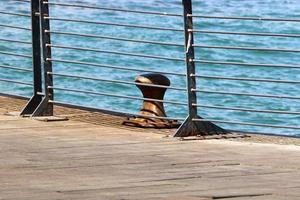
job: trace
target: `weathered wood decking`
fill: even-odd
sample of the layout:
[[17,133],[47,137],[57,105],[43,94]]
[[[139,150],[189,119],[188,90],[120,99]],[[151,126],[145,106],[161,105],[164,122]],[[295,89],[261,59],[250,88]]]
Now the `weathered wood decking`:
[[[285,145],[258,143],[250,139],[228,140],[198,140],[180,141],[160,134],[156,134],[153,130],[129,129],[102,123],[89,123],[96,120],[89,119],[90,112],[70,110],[63,114],[70,114],[72,120],[57,122],[44,122],[7,115],[8,111],[18,110],[24,102],[0,97],[0,200],[67,199],[78,199],[82,200],[91,199],[166,199],[171,200],[178,199],[182,200],[207,199],[256,200],[267,199],[274,200],[281,199],[300,200],[300,153],[299,138],[287,143],[295,143]],[[280,139],[275,139],[281,143]],[[87,120],[78,120],[80,118]]]

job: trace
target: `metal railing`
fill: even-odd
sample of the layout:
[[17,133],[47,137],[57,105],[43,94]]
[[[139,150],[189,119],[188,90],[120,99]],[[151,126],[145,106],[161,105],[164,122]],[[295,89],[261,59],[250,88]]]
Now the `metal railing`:
[[[28,23],[25,23],[21,25],[13,22],[5,23],[1,20],[0,26],[1,30],[0,41],[0,65],[1,75],[0,80],[1,88],[5,88],[5,90],[0,92],[11,95],[16,95],[15,91],[11,92],[13,89],[12,85],[16,85],[23,88],[25,90],[30,91],[33,86],[33,82],[27,78],[31,78],[32,71],[32,62],[31,64],[32,55],[21,52],[16,49],[19,48],[24,47],[28,49],[33,44],[30,40],[31,28],[29,28],[30,24],[30,14],[29,9],[27,14],[16,11],[8,11],[4,9],[1,9],[0,14],[2,16],[6,16],[10,18],[19,19],[26,19]],[[21,78],[17,80],[9,77],[10,71],[26,78]],[[23,40],[19,39],[18,34],[26,35],[26,33],[29,37]],[[5,9],[5,6],[10,6],[14,2],[12,1],[0,7]],[[28,95],[22,94],[18,94],[18,96],[23,97]],[[15,61],[22,62],[22,65],[20,65]],[[11,48],[11,46],[15,46],[18,48]]]
[[[0,64],[0,68],[22,71],[28,73],[33,72],[33,83],[24,82],[0,78],[0,82],[3,82],[33,86],[33,95],[21,115],[39,116],[44,115],[53,115],[53,105],[62,102],[54,99],[54,95],[60,92],[98,96],[112,98],[118,101],[122,99],[129,100],[161,102],[167,104],[173,105],[172,110],[187,110],[186,116],[158,117],[152,117],[162,119],[183,121],[175,136],[179,137],[202,134],[216,134],[232,132],[257,132],[271,134],[251,128],[246,130],[239,127],[258,127],[296,131],[300,130],[300,126],[281,123],[264,123],[254,122],[250,117],[246,120],[232,120],[225,117],[208,115],[211,110],[220,110],[226,112],[233,112],[267,114],[271,118],[278,115],[285,115],[299,117],[300,111],[292,109],[278,109],[245,107],[238,105],[228,105],[224,103],[214,104],[202,101],[205,96],[214,96],[214,98],[226,98],[232,96],[247,98],[246,101],[252,101],[257,98],[288,100],[300,100],[300,96],[296,95],[245,91],[245,87],[240,90],[232,90],[228,87],[210,88],[198,83],[202,81],[211,81],[244,82],[258,84],[286,84],[295,85],[299,84],[300,80],[283,79],[279,77],[268,78],[226,75],[206,74],[203,66],[216,67],[234,67],[238,70],[246,68],[251,69],[263,68],[299,70],[300,64],[256,63],[252,61],[238,61],[233,59],[221,60],[211,59],[194,55],[199,51],[200,52],[206,49],[228,51],[289,53],[298,55],[299,49],[275,47],[268,47],[217,45],[204,44],[204,42],[197,42],[198,36],[209,35],[240,36],[244,37],[291,38],[295,39],[300,38],[300,34],[261,32],[248,32],[199,29],[198,20],[226,20],[251,21],[285,23],[299,23],[300,19],[285,19],[277,18],[201,15],[192,13],[192,0],[182,0],[183,14],[141,10],[105,7],[72,3],[50,2],[46,0],[19,0],[19,2],[31,4],[31,14],[7,12],[0,9],[0,15],[10,15],[18,17],[31,17],[32,28],[15,25],[0,24],[0,27],[25,31],[32,31],[32,42],[0,37],[0,42],[9,42],[27,45],[32,45],[33,56],[12,52],[0,51],[0,54],[33,59],[33,70]],[[149,86],[149,84],[138,83],[122,78],[116,79],[109,76],[104,78],[90,74],[72,73],[58,69],[62,66],[90,67],[92,69],[123,71],[131,73],[158,73],[179,78],[186,78],[185,85],[166,86],[151,84],[152,87],[167,88],[170,92],[169,98],[162,100],[141,97],[126,90],[118,93],[92,87],[87,88],[78,86],[70,87],[66,84],[62,85],[57,80],[65,79],[70,82],[77,80],[96,82],[100,84],[121,85],[133,87],[137,85]],[[158,16],[162,18],[176,18],[182,23],[183,28],[135,23],[126,23],[114,21],[110,17],[105,20],[96,20],[78,16],[72,17],[57,14],[51,15],[51,9],[61,9],[74,8],[91,10],[95,12],[114,12],[132,14],[144,16]],[[160,33],[169,34],[180,34],[185,38],[181,43],[177,41],[165,41],[128,36],[119,36],[102,33],[102,34],[62,29],[60,27],[81,26],[87,26],[105,27],[123,28],[131,32],[140,31],[159,31],[151,34],[155,36]],[[115,50],[84,45],[80,42],[84,39],[146,45],[153,45],[168,48],[175,48],[182,56],[165,55],[143,52],[135,52],[122,48]],[[131,59],[151,60],[176,63],[177,70],[162,70],[145,67],[140,67],[128,65],[117,65],[105,62],[105,60],[113,56],[127,57],[129,63]],[[78,58],[74,59],[70,56],[65,56],[64,51],[87,53],[94,56],[100,54],[104,62]],[[121,112],[118,108],[109,109],[101,107],[102,110],[129,116],[149,117],[132,112],[132,108]],[[63,37],[66,39],[58,41],[55,37]],[[179,94],[180,98],[175,99],[170,97]],[[50,28],[50,24],[56,24],[55,28]],[[230,128],[237,124],[239,129]],[[231,125],[223,129],[223,125]],[[63,41],[73,41],[68,43]],[[65,24],[73,24],[69,26]]]

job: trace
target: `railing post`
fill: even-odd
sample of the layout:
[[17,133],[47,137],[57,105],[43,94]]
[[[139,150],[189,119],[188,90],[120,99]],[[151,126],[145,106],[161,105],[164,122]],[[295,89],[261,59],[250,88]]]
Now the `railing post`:
[[195,91],[196,87],[195,66],[194,57],[195,59],[194,42],[193,26],[192,7],[192,0],[182,0],[183,7],[184,27],[185,40],[186,70],[187,85],[188,107],[188,116],[182,124],[177,131],[174,136],[177,137],[182,137],[200,135],[218,134],[222,133],[226,133],[228,132],[210,122],[204,122],[194,121],[194,119],[201,118],[197,114],[197,107],[195,106],[197,103],[197,95]]
[[32,53],[33,57],[32,61],[33,69],[33,95],[21,112],[20,116],[30,115],[34,112],[42,100],[42,81],[41,56],[41,52],[40,31],[40,16],[39,18],[40,11],[39,4],[39,0],[31,0],[31,16],[32,38]]
[[49,17],[49,8],[48,3],[47,5],[48,0],[40,0],[40,11],[41,33],[42,44],[43,56],[43,66],[45,95],[42,101],[32,115],[33,117],[40,116],[53,116],[53,103],[50,102],[53,101],[54,97],[54,93],[52,88],[53,84],[52,70],[51,53],[51,48],[50,43],[51,45],[50,32],[50,24],[49,19],[46,18]]

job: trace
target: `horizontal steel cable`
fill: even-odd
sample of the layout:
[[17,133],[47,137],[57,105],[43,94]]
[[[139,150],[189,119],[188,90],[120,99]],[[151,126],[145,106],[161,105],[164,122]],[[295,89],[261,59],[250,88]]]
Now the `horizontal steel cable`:
[[47,58],[48,61],[56,62],[67,63],[82,65],[97,67],[103,68],[114,69],[127,71],[142,72],[155,73],[159,73],[168,75],[181,76],[186,76],[186,74],[173,72],[168,72],[152,70],[142,69],[134,68],[130,68],[122,66],[117,66],[101,64],[87,62],[75,61],[59,59]]
[[32,43],[27,41],[23,41],[10,39],[0,38],[0,41],[7,42],[19,43],[24,44],[30,44],[31,46]]
[[233,121],[220,120],[208,119],[193,119],[193,121],[208,122],[222,123],[229,124],[243,125],[252,126],[266,127],[275,128],[291,129],[295,129],[300,130],[300,127],[294,126],[284,126],[268,124],[254,123],[247,122]]
[[193,61],[196,62],[204,64],[209,64],[226,65],[231,65],[244,66],[261,67],[271,67],[286,68],[290,68],[299,69],[300,67],[300,65],[281,64],[271,64],[265,63],[267,64],[257,63],[249,63],[239,62],[221,61],[203,60],[194,59]]
[[286,80],[267,79],[256,78],[252,78],[236,77],[230,77],[218,76],[200,75],[193,75],[192,73],[191,77],[203,78],[208,79],[217,79],[226,80],[241,81],[245,81],[262,82],[280,83],[298,84],[300,83],[300,81]]
[[232,95],[245,96],[258,97],[275,98],[283,99],[300,100],[300,96],[295,96],[277,95],[262,94],[246,93],[238,92],[220,91],[213,91],[207,90],[193,89],[191,90],[195,92],[208,93],[215,94]]
[[24,2],[30,3],[32,1],[30,0],[11,0],[11,1]]
[[211,105],[205,105],[197,104],[193,104],[193,106],[197,107],[206,108],[217,109],[228,110],[241,111],[252,112],[265,113],[282,114],[299,115],[300,115],[300,112],[285,111],[275,110],[262,110],[246,108],[232,107],[217,106]]
[[220,31],[206,30],[202,30],[194,29],[192,30],[188,30],[191,32],[197,33],[214,34],[221,34],[238,35],[256,36],[279,37],[287,37],[300,38],[300,34],[289,34],[271,33],[263,33],[247,32],[243,32],[225,31]]
[[299,53],[300,51],[300,50],[296,49],[284,49],[270,48],[266,48],[250,47],[243,47],[227,46],[217,46],[203,45],[195,44],[192,46],[200,48],[204,48],[221,49],[225,49],[240,50],[263,51],[281,52],[294,53]]
[[74,75],[59,73],[55,73],[49,72],[47,73],[52,75],[59,76],[74,78],[85,79],[87,80],[100,81],[112,83],[123,84],[132,85],[149,86],[159,88],[174,89],[172,90],[186,91],[186,88],[182,88],[169,86],[165,86],[161,85],[153,84],[139,83],[127,81],[117,80],[113,80],[109,79],[99,78],[83,76]]
[[182,105],[186,106],[188,104],[186,103],[179,102],[166,100],[161,100],[149,98],[135,97],[134,96],[120,95],[110,93],[96,92],[83,90],[73,89],[66,88],[56,87],[49,86],[48,88],[50,89],[66,91],[72,92],[83,93],[95,95],[106,96],[122,98],[128,99],[139,100],[153,101],[156,102],[167,103],[171,104]]
[[0,54],[8,55],[12,56],[21,57],[28,58],[32,58],[32,56],[30,55],[21,54],[8,52],[0,51]]
[[153,116],[138,114],[130,113],[126,112],[107,109],[102,109],[91,107],[83,106],[74,104],[66,103],[58,101],[53,100],[49,100],[49,103],[52,103],[58,105],[68,105],[70,106],[84,108],[94,110],[105,111],[116,114],[116,113],[120,115],[120,114],[125,116],[129,116],[134,117],[132,116],[141,117],[152,119],[158,119],[173,120],[182,121],[185,119],[183,118],[177,118],[167,117]]
[[31,17],[31,15],[29,14],[18,13],[14,13],[2,11],[0,11],[0,14],[8,15],[15,16],[27,17]]
[[69,49],[76,50],[85,51],[89,51],[103,53],[113,54],[127,56],[140,57],[156,59],[164,60],[179,61],[185,61],[185,59],[181,58],[166,57],[162,56],[150,55],[145,54],[131,53],[122,52],[116,51],[112,51],[97,49],[88,48],[78,47],[67,46],[51,44],[47,44],[46,46],[57,48]]
[[2,82],[13,83],[23,85],[30,86],[34,85],[32,83],[17,81],[13,80],[5,79],[0,78],[1,83]]
[[86,5],[74,4],[58,3],[42,2],[45,4],[56,6],[74,7],[81,8],[95,9],[100,10],[112,11],[125,12],[136,13],[143,14],[156,15],[167,16],[171,16],[182,17],[183,15],[181,14],[173,13],[159,12],[155,11],[151,11],[133,10],[117,8],[102,7],[98,6],[92,6]]
[[50,31],[46,30],[47,33],[56,34],[71,36],[89,37],[90,38],[106,39],[113,40],[124,41],[140,43],[153,44],[162,45],[173,46],[184,47],[184,44],[173,43],[169,42],[164,42],[154,41],[142,40],[134,39],[119,37],[106,36],[100,35],[86,34],[70,32],[51,31]]
[[31,31],[31,28],[24,27],[12,25],[2,24],[0,24],[0,27],[3,27],[15,29],[24,30]]
[[3,65],[0,65],[0,68],[10,69],[15,70],[27,72],[32,72],[32,70],[30,69],[28,69],[16,67]]
[[208,15],[188,14],[189,17],[199,18],[212,19],[221,19],[238,20],[244,20],[259,21],[263,21],[280,22],[300,22],[300,19],[282,18],[277,18],[259,17],[248,17],[230,16],[212,16]]
[[156,30],[169,31],[173,31],[182,32],[185,30],[181,29],[171,28],[160,27],[144,25],[136,25],[132,24],[116,23],[100,21],[92,21],[76,19],[71,19],[56,17],[43,17],[46,19],[60,21],[69,22],[84,23],[100,25],[107,25],[116,26],[125,27],[138,28],[149,29]]

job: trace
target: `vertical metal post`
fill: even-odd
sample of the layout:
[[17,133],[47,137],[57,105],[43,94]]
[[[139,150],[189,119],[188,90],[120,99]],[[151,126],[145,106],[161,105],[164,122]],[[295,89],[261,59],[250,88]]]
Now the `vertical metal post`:
[[196,80],[195,76],[190,76],[194,74],[195,74],[195,64],[194,60],[195,56],[194,46],[194,35],[192,31],[193,29],[192,7],[192,3],[191,0],[183,0],[184,14],[184,31],[185,37],[186,63],[186,71],[188,95],[188,109],[189,115],[192,119],[193,118],[197,117],[197,107],[192,105],[197,103],[197,97],[196,93],[191,89],[196,88]]
[[210,122],[204,122],[194,121],[194,119],[201,118],[197,114],[197,107],[195,106],[197,103],[197,95],[195,91],[196,87],[196,77],[194,76],[196,72],[195,69],[195,64],[194,60],[195,56],[194,45],[193,22],[192,11],[192,0],[182,0],[183,8],[184,24],[185,44],[186,68],[187,87],[188,105],[188,116],[179,128],[173,137],[182,137],[200,135],[205,135],[219,133],[226,133],[228,132]]
[[48,0],[40,0],[40,9],[41,15],[40,13],[41,31],[42,45],[43,55],[44,83],[45,91],[45,95],[42,101],[38,107],[34,112],[32,115],[33,117],[38,116],[53,116],[53,105],[50,101],[54,99],[54,94],[53,89],[49,86],[53,86],[53,78],[51,74],[52,70],[52,63],[50,59],[51,57],[51,45],[50,47],[51,42],[49,30],[50,30],[50,24],[49,19],[45,18],[50,16],[49,15],[49,8],[48,3],[47,5]]
[[27,115],[31,115],[38,106],[42,100],[42,96],[41,95],[42,91],[41,60],[41,52],[40,31],[40,19],[39,15],[40,11],[39,4],[39,0],[31,0],[31,16],[32,38],[32,53],[33,57],[32,61],[33,67],[33,95],[27,104],[22,110],[20,115],[23,116]]

